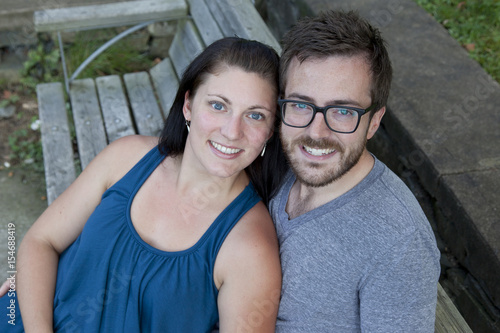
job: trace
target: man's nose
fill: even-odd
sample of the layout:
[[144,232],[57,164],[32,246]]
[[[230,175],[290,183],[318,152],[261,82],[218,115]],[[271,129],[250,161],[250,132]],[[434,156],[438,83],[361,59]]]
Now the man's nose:
[[311,138],[315,139],[319,139],[323,138],[328,137],[330,136],[332,131],[327,127],[326,121],[323,114],[321,112],[317,112],[319,113],[316,113],[313,120],[309,126],[308,127],[308,131]]

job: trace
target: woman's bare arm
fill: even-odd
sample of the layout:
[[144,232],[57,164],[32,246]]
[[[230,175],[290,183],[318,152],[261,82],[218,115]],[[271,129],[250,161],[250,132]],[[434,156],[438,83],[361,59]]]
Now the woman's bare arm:
[[59,255],[76,239],[81,232],[87,220],[99,203],[102,195],[106,189],[129,170],[147,150],[149,146],[145,147],[144,140],[138,137],[131,137],[119,140],[105,148],[85,169],[70,187],[55,200],[37,220],[25,235],[19,249],[18,260],[17,293],[25,331],[52,332],[53,328],[53,302]]
[[278,242],[273,224],[264,204],[260,203],[246,214],[234,228],[228,236],[222,247],[216,262],[216,280],[222,281],[219,291],[218,302],[220,321],[220,333],[241,331],[274,332],[279,303],[281,288],[281,270],[279,258]]

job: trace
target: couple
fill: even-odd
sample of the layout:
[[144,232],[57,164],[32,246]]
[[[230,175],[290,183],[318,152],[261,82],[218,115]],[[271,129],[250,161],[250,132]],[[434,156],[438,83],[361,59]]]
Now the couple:
[[[17,290],[23,317],[11,331],[45,332],[210,332],[219,322],[219,332],[429,332],[433,331],[439,266],[439,254],[431,228],[415,198],[398,177],[366,150],[366,143],[375,133],[384,114],[391,80],[391,64],[380,33],[354,13],[330,12],[300,22],[285,35],[281,61],[273,50],[259,43],[231,37],[215,42],[193,61],[184,74],[160,139],[136,136],[116,140],[94,159],[76,181],[46,210],[27,233],[19,249]],[[291,169],[287,172],[281,144]],[[1,300],[2,309],[10,301],[6,295]]]

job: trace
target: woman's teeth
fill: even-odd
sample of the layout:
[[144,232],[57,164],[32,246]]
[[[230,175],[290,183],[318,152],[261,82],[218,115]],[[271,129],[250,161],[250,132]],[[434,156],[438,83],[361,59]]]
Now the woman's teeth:
[[213,141],[210,141],[213,147],[219,151],[225,154],[235,154],[241,151],[241,149],[235,149],[226,147],[219,144]]

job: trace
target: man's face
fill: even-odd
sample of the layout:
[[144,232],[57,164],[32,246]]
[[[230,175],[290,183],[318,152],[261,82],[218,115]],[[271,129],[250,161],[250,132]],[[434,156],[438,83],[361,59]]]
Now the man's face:
[[[345,134],[333,132],[327,127],[323,114],[317,113],[311,124],[305,128],[295,128],[282,124],[280,132],[284,149],[293,170],[300,182],[308,186],[315,187],[325,186],[340,178],[355,166],[365,151],[367,138],[371,138],[375,132],[369,125],[370,121],[368,114],[361,117],[360,123],[355,133]],[[349,106],[365,109],[371,105],[371,78],[368,64],[362,56],[349,57],[345,56],[333,56],[328,58],[318,59],[308,59],[301,64],[297,59],[293,59],[289,66],[284,98],[313,103],[317,106],[322,107],[329,105],[336,105]]]

